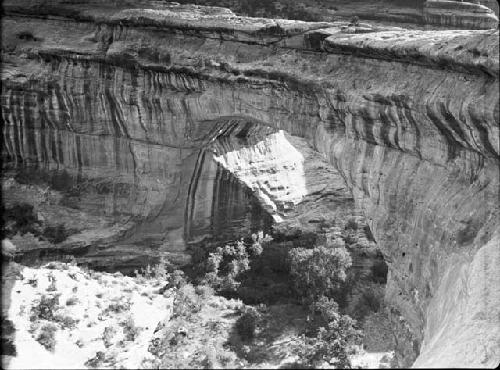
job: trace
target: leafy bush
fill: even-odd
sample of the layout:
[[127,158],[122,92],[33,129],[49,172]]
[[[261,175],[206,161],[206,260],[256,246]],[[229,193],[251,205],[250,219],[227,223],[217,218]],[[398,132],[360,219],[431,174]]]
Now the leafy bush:
[[341,289],[342,285],[346,278],[346,270],[351,266],[352,262],[351,258],[348,252],[345,248],[328,248],[321,246],[311,249],[297,248],[291,249],[289,253],[291,270],[291,275],[294,281],[294,286],[298,296],[310,302],[317,301],[319,297],[323,296],[332,297]]
[[386,263],[382,260],[378,260],[371,266],[371,270],[372,280],[376,282],[385,284],[387,281],[388,267]]
[[194,288],[191,284],[187,284],[179,288],[175,297],[174,302],[173,312],[174,316],[190,317],[194,313],[198,313],[201,309],[201,301],[200,296],[197,295]]
[[349,356],[355,353],[355,345],[360,343],[362,337],[361,331],[355,328],[356,321],[347,315],[343,315],[330,311],[332,314],[331,319],[327,326],[319,328],[315,337],[303,337],[304,344],[299,351],[299,358],[304,366],[309,367],[316,368],[324,362],[330,363],[333,359],[336,368],[351,368]]
[[260,314],[255,308],[251,307],[246,307],[242,315],[238,319],[235,324],[237,332],[242,339],[242,340],[246,341],[250,340],[254,338],[257,325],[258,321],[260,318]]
[[56,281],[55,277],[52,272],[51,272],[48,277],[48,278],[50,282],[49,286],[46,289],[46,291],[50,292],[55,291],[57,290]]
[[59,307],[59,295],[54,296],[50,297],[44,294],[40,299],[39,303],[33,306],[31,312],[30,320],[35,321],[39,319],[49,320],[50,321],[54,319],[54,313]]
[[124,338],[127,341],[134,341],[137,337],[140,331],[140,328],[136,326],[134,321],[132,317],[130,315],[125,321],[120,324],[123,326],[123,330]]
[[74,296],[71,296],[73,297],[69,297],[66,301],[66,304],[67,306],[76,305],[79,301],[78,297]]
[[114,298],[112,303],[108,305],[108,306],[103,312],[103,314],[107,314],[111,312],[116,314],[124,312],[129,311],[131,307],[131,303],[130,299],[124,300],[120,298]]
[[313,303],[311,307],[314,316],[313,321],[315,328],[327,326],[329,322],[333,320],[337,317],[339,308],[337,303],[333,299],[322,296],[318,300]]
[[9,221],[13,222],[13,229],[5,228],[6,236],[10,236],[15,235],[17,231],[22,235],[27,233],[31,233],[36,236],[39,235],[38,224],[39,223],[35,214],[33,205],[26,203],[22,203],[20,204],[16,204],[9,208],[4,209],[2,205],[2,212],[4,220],[4,225],[8,225]]
[[362,320],[366,316],[372,313],[379,312],[383,304],[384,294],[384,285],[375,283],[371,283],[362,287],[355,289],[353,296],[352,302],[349,306],[349,313],[358,320]]
[[53,324],[49,323],[42,326],[40,330],[39,334],[36,340],[49,351],[54,351],[56,342],[55,339],[55,332],[57,331],[57,327]]
[[238,278],[244,273],[250,270],[250,257],[255,257],[260,255],[263,250],[263,244],[273,240],[269,235],[264,235],[262,231],[257,234],[252,234],[252,241],[250,245],[245,244],[243,238],[232,245],[229,244],[224,247],[218,247],[214,252],[210,253],[206,263],[206,271],[204,282],[219,291],[226,292],[235,292],[240,285]]
[[211,296],[213,296],[214,292],[213,288],[209,286],[205,285],[197,285],[195,289],[196,294],[200,296],[201,298],[206,299],[210,297]]
[[62,328],[64,329],[69,328],[75,328],[77,323],[79,322],[79,320],[67,315],[55,315],[54,318],[54,322],[60,323]]
[[116,329],[113,327],[109,326],[104,329],[102,336],[103,341],[106,348],[110,347],[112,344],[112,340],[116,333]]
[[350,229],[352,230],[356,230],[358,229],[358,225],[357,221],[353,218],[350,218],[346,224],[345,228],[346,230]]
[[180,270],[174,270],[171,275],[170,278],[171,285],[178,289],[183,287],[183,286],[187,284],[187,283],[184,272]]
[[105,359],[105,353],[101,351],[98,351],[94,357],[86,361],[84,365],[87,367],[94,368],[100,368]]
[[38,41],[38,38],[35,37],[31,31],[26,30],[19,32],[17,35],[18,38],[27,41]]
[[158,264],[157,264],[152,267],[148,264],[146,268],[141,269],[140,272],[136,272],[136,276],[140,276],[145,278],[150,279],[154,278],[162,281],[166,280],[169,276],[168,275],[168,268],[172,268],[172,266],[168,260],[162,255]]

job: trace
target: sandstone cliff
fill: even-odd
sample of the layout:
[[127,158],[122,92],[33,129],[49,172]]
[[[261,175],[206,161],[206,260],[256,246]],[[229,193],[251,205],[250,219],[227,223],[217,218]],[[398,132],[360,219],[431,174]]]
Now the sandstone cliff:
[[[331,168],[320,175],[348,189],[357,209],[362,211],[390,267],[387,297],[399,333],[398,348],[401,364],[420,366],[497,366],[499,358],[499,272],[498,195],[499,176],[498,31],[419,31],[374,27],[353,28],[341,23],[317,23],[237,17],[226,9],[141,3],[116,2],[115,7],[97,3],[23,8],[19,1],[4,4],[7,15],[3,20],[2,114],[5,158],[11,162],[38,163],[48,167],[68,168],[91,177],[114,177],[147,190],[125,196],[121,208],[136,214],[161,216],[161,207],[151,198],[164,197],[163,188],[180,189],[185,185],[168,185],[175,181],[197,187],[183,175],[166,176],[177,163],[193,161],[190,173],[202,172],[199,151],[216,141],[218,161],[245,182],[281,219],[318,185],[305,142],[320,153]],[[277,153],[272,162],[282,173],[265,186],[251,163],[258,151]],[[289,144],[293,168],[283,168],[281,147]],[[176,212],[185,212],[177,204],[188,204],[192,199],[176,203],[179,194],[168,194]],[[225,138],[232,133],[246,140],[242,147]]]
[[493,3],[487,2],[483,5],[478,2],[463,2],[451,0],[427,0],[424,6],[423,11],[424,21],[429,24],[438,24],[451,27],[477,29],[493,29],[498,27],[498,18],[495,14],[494,8],[498,15],[498,5]]

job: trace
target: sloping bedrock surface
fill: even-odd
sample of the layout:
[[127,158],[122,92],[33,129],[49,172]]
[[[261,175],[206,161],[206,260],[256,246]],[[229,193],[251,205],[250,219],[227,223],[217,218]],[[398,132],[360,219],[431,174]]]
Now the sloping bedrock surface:
[[[218,10],[211,21],[208,9],[188,19],[183,10],[170,7],[168,13],[132,10],[121,12],[105,9],[99,15],[95,7],[84,20],[78,8],[70,17],[44,20],[15,15],[3,20],[4,68],[2,72],[2,113],[5,149],[10,156],[47,161],[34,146],[22,139],[23,132],[55,131],[100,136],[104,135],[154,145],[197,150],[220,138],[232,118],[273,128],[263,136],[281,131],[304,140],[320,153],[342,178],[365,217],[390,266],[386,297],[398,328],[398,351],[401,364],[421,366],[496,366],[498,359],[498,274],[494,270],[498,260],[498,192],[499,178],[498,31],[399,31],[392,29],[375,29],[363,34],[345,34],[339,24],[276,23],[239,17]],[[266,138],[257,137],[255,145]]]

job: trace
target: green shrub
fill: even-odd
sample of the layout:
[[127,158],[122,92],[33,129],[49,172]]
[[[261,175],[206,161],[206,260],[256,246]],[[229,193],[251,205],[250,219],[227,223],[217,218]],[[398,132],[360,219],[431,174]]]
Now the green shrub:
[[125,321],[121,323],[121,324],[123,328],[124,339],[127,341],[134,341],[137,337],[140,331],[140,328],[136,326],[134,321],[132,317],[130,315]]
[[5,227],[5,232],[7,237],[15,235],[18,231],[22,235],[27,233],[31,233],[35,236],[39,235],[38,225],[39,223],[35,214],[33,205],[26,203],[22,203],[20,204],[16,204],[9,208],[4,208],[2,205],[2,212],[4,221],[4,225],[8,225],[9,221],[13,223],[13,228]]
[[87,367],[92,368],[100,368],[105,359],[105,353],[101,351],[98,351],[94,357],[86,361],[84,365]]
[[108,306],[103,312],[103,314],[107,314],[111,312],[116,314],[124,312],[129,311],[131,307],[131,303],[129,299],[125,300],[120,299],[122,298],[114,298],[112,303],[108,305]]
[[223,247],[218,247],[214,252],[210,253],[205,264],[206,275],[203,282],[211,286],[218,291],[223,292],[236,292],[240,284],[239,277],[244,273],[250,270],[250,258],[260,256],[263,250],[263,244],[273,240],[269,235],[264,235],[262,231],[257,234],[252,234],[252,242],[248,246],[242,238],[234,244],[229,244]]
[[55,291],[57,290],[56,281],[55,277],[52,272],[51,272],[48,277],[48,278],[50,282],[49,286],[47,287],[46,291],[50,292]]
[[377,260],[371,267],[371,274],[372,280],[376,282],[385,284],[387,281],[388,267],[384,260]]
[[347,222],[345,228],[347,230],[354,230],[354,231],[358,229],[358,225],[357,221],[353,218],[350,218]]
[[148,264],[146,268],[142,268],[139,273],[136,270],[136,277],[142,277],[148,279],[156,279],[164,281],[169,277],[168,272],[168,268],[172,268],[172,266],[166,258],[162,256],[158,264],[153,265],[152,267]]
[[194,288],[191,284],[187,284],[178,289],[178,290],[174,300],[173,312],[174,316],[179,317],[189,317],[193,314],[199,312],[201,309],[201,301],[200,297],[196,293]]
[[311,307],[314,315],[314,319],[313,321],[316,328],[327,326],[329,322],[333,320],[337,317],[339,308],[337,303],[333,299],[322,296],[317,300],[313,303]]
[[59,307],[59,295],[54,296],[50,297],[46,295],[43,295],[38,303],[32,307],[30,319],[31,321],[35,321],[39,319],[49,320],[50,321],[54,319],[54,313]]
[[351,303],[349,306],[349,313],[358,320],[362,320],[366,316],[373,313],[379,312],[383,304],[385,288],[382,284],[371,283],[365,286],[355,289],[353,294],[353,298]]
[[53,321],[61,324],[61,328],[63,329],[70,328],[75,328],[77,323],[79,322],[79,320],[67,315],[55,315]]
[[324,296],[332,297],[341,289],[346,277],[346,271],[352,264],[351,258],[348,252],[345,248],[328,248],[320,246],[312,249],[297,248],[291,249],[289,253],[291,270],[291,275],[294,282],[295,289],[299,297],[307,301],[312,302],[317,301],[319,297]]
[[238,333],[242,340],[246,341],[250,340],[254,338],[257,325],[258,321],[260,318],[260,314],[255,308],[251,307],[246,307],[242,315],[238,319],[235,324],[237,333]]
[[66,301],[66,305],[68,306],[75,305],[79,302],[79,299],[75,296],[71,296],[73,297],[69,297]]
[[106,348],[110,347],[112,344],[112,340],[116,333],[116,329],[113,327],[109,326],[104,329],[102,336],[103,341]]
[[211,287],[207,285],[197,285],[195,289],[196,294],[200,296],[201,298],[206,299],[214,295],[214,289]]
[[49,323],[42,326],[40,330],[39,334],[36,340],[49,351],[53,352],[55,349],[55,345],[56,343],[55,338],[55,334],[57,330],[57,327],[53,324]]
[[355,353],[355,345],[359,344],[362,338],[361,331],[355,328],[356,321],[347,315],[343,315],[335,313],[326,327],[320,327],[317,332],[316,336],[311,338],[307,337],[303,337],[303,344],[299,351],[299,357],[303,366],[315,368],[323,362],[330,362],[334,358],[334,364],[336,368],[352,368],[349,356]]
[[186,285],[187,283],[184,272],[180,270],[174,270],[171,275],[170,278],[171,285],[179,289]]

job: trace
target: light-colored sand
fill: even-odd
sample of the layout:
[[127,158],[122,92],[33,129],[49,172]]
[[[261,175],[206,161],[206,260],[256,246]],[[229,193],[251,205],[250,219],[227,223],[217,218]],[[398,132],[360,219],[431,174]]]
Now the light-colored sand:
[[[88,273],[73,265],[66,265],[68,270],[42,268],[38,269],[26,268],[22,269],[23,279],[15,281],[10,294],[10,306],[8,312],[8,318],[13,321],[16,329],[15,342],[17,356],[12,358],[8,367],[14,369],[58,369],[85,368],[85,362],[94,357],[99,350],[105,353],[105,361],[98,367],[117,368],[139,368],[144,359],[150,358],[151,354],[147,350],[157,324],[170,316],[173,302],[172,296],[168,297],[155,293],[161,286],[155,281],[119,276],[103,273]],[[42,294],[51,297],[59,293],[59,307],[53,311],[55,315],[66,315],[79,321],[74,328],[63,328],[61,323],[53,322],[59,328],[55,334],[56,343],[54,352],[49,351],[36,340],[40,327],[49,321],[37,318],[31,322],[32,307],[38,303]],[[139,331],[134,340],[126,340],[124,330],[121,324],[130,318]],[[121,312],[106,311],[110,304],[126,302],[130,300],[130,308],[125,307]],[[110,340],[107,348],[103,340],[103,333],[106,327],[114,328],[116,333]],[[78,297],[78,302],[73,305],[65,305],[69,297]],[[46,291],[51,284],[49,279],[52,275],[55,282],[55,291]],[[32,326],[38,327],[33,333],[29,332]],[[28,281],[37,281],[36,288]]]

